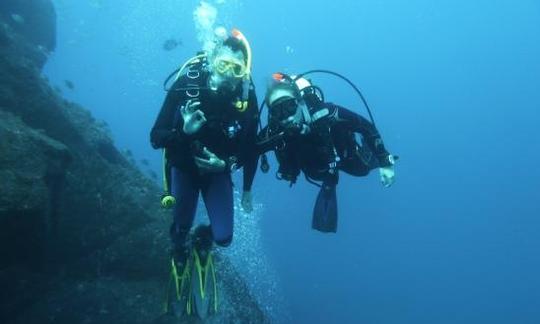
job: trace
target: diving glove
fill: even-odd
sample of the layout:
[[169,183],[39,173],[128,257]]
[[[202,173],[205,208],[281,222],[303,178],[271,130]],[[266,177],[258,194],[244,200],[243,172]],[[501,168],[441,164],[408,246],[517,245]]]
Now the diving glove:
[[199,156],[194,157],[196,165],[201,173],[216,173],[221,172],[225,170],[226,165],[225,161],[218,158],[215,154],[210,151],[204,146],[201,151]]
[[289,137],[293,137],[299,135],[304,135],[310,132],[310,129],[308,125],[304,123],[295,122],[292,118],[294,117],[289,117],[288,119],[283,122],[282,122],[285,132]]
[[393,155],[388,155],[389,166],[381,167],[379,168],[380,178],[382,183],[384,187],[389,187],[394,183],[395,179],[395,171],[394,169],[395,159]]
[[183,125],[183,132],[186,134],[191,135],[199,131],[200,129],[207,121],[204,114],[201,110],[197,109],[200,105],[200,101],[194,100],[188,100],[185,105],[181,107],[180,111],[184,122]]

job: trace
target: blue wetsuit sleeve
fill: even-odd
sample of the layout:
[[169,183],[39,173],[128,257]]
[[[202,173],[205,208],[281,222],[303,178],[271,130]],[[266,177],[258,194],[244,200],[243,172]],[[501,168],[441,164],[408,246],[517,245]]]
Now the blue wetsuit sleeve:
[[246,123],[246,129],[244,143],[242,149],[241,147],[243,159],[243,191],[250,191],[253,183],[257,168],[258,162],[258,156],[256,144],[258,123],[258,104],[255,91],[253,88],[250,92],[247,113],[249,114]]
[[[182,92],[173,90],[168,92],[160,111],[150,133],[150,140],[153,148],[157,149],[160,148],[166,148],[175,145],[182,145],[188,143],[191,137],[182,132],[182,126],[183,122],[181,118],[177,118],[176,114],[179,107],[185,99]],[[180,88],[179,81],[172,88]]]
[[360,115],[353,112],[343,107],[334,105],[337,110],[336,121],[348,127],[353,131],[361,134],[364,139],[365,143],[368,147],[376,156],[380,166],[384,167],[392,165],[391,164],[388,158],[389,154],[385,147],[382,139],[376,127],[368,120]]

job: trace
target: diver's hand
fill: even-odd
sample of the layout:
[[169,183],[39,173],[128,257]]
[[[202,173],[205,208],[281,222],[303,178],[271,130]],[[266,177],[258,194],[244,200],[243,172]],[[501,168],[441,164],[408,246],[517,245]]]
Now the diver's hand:
[[393,166],[389,166],[387,167],[383,167],[379,168],[380,178],[382,183],[384,187],[389,187],[394,183],[395,179],[395,171]]
[[287,122],[283,124],[285,133],[288,137],[295,137],[295,136],[308,134],[310,131],[310,127],[303,123],[299,123]]
[[242,195],[241,205],[243,210],[248,213],[251,213],[253,210],[252,200],[252,196],[250,191],[244,191]]
[[207,121],[204,114],[201,110],[197,109],[200,105],[200,101],[188,100],[184,106],[182,106],[180,111],[184,122],[183,125],[183,132],[186,134],[191,135],[199,131],[200,129]]
[[194,156],[195,163],[201,173],[217,173],[221,172],[225,170],[226,162],[218,158],[215,154],[208,150],[204,146],[201,152],[203,156]]

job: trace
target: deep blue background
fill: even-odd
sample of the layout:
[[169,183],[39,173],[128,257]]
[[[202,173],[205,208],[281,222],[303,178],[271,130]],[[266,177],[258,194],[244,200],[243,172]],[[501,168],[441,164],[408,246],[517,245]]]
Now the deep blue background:
[[[229,26],[239,27],[251,41],[254,52],[254,75],[261,101],[267,76],[274,71],[300,72],[311,68],[326,68],[341,72],[355,81],[368,98],[388,149],[402,157],[397,166],[397,183],[390,189],[382,188],[375,173],[366,178],[342,177],[339,189],[340,224],[337,235],[325,235],[310,230],[310,215],[317,190],[302,181],[291,189],[271,175],[258,175],[254,189],[255,201],[261,204],[265,252],[273,260],[294,322],[391,323],[540,323],[540,200],[538,159],[540,154],[540,3],[536,1],[466,1],[390,0],[368,1],[228,1],[218,6],[220,18]],[[159,86],[167,74],[198,50],[192,15],[198,1],[158,1],[128,0],[77,2],[57,0],[59,45],[45,70],[52,83],[62,86],[64,78],[75,82],[75,91],[65,90],[65,96],[88,107],[97,117],[108,122],[119,147],[132,150],[137,158],[149,158],[152,168],[159,171],[160,155],[149,147],[148,134],[165,94]],[[328,99],[362,112],[358,98],[342,82],[323,76],[313,79],[324,87]],[[162,51],[161,44],[170,37],[182,38],[184,45],[173,51]]]

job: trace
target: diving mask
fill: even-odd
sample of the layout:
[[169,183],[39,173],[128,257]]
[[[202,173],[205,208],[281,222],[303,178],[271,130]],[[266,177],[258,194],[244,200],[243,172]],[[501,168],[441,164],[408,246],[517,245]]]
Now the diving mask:
[[283,121],[281,122],[288,120],[291,116],[295,116],[297,112],[298,107],[298,103],[296,99],[288,97],[276,101],[271,107],[271,113],[272,117],[276,120]]
[[248,70],[244,64],[240,61],[228,58],[221,57],[217,57],[214,61],[214,67],[217,72],[221,74],[226,74],[229,70],[235,78],[243,78],[248,72]]

